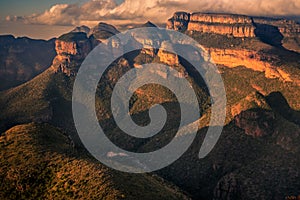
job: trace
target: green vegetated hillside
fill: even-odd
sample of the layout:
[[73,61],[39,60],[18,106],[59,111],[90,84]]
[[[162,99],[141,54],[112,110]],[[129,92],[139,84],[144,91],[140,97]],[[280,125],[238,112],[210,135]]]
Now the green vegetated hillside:
[[[198,97],[202,116],[199,120],[200,129],[193,144],[181,158],[171,165],[157,172],[145,175],[124,174],[107,168],[91,158],[82,146],[75,130],[71,109],[72,89],[75,77],[50,68],[38,76],[22,85],[0,93],[1,164],[0,168],[2,172],[1,197],[10,199],[15,198],[58,198],[151,199],[183,199],[189,197],[193,199],[283,199],[287,196],[299,194],[299,150],[300,125],[299,78],[300,74],[299,63],[299,54],[283,48],[265,43],[258,38],[238,38],[215,34],[193,32],[192,37],[205,47],[227,49],[258,50],[260,55],[265,55],[268,62],[274,66],[281,68],[293,75],[293,81],[285,81],[278,78],[267,78],[264,72],[256,71],[246,66],[230,67],[219,65],[218,67],[225,84],[227,99],[227,112],[226,123],[220,139],[211,153],[201,161],[198,157],[199,150],[207,129],[210,113],[209,93],[193,69],[181,60],[171,66],[182,72],[192,85]],[[96,111],[100,124],[114,143],[125,149],[140,152],[148,152],[162,147],[169,143],[176,133],[180,119],[180,109],[175,96],[166,88],[152,83],[136,90],[129,103],[132,118],[139,125],[149,124],[148,108],[157,103],[163,104],[168,113],[167,124],[157,136],[147,139],[139,139],[127,136],[115,125],[110,108],[110,97],[114,87],[119,78],[130,69],[144,63],[161,62],[161,57],[149,50],[145,49],[140,52],[131,52],[113,63],[99,82],[96,97]],[[82,33],[71,33],[60,37],[64,42],[80,40]],[[103,34],[103,27],[109,28],[108,35],[115,31],[112,27],[100,24],[101,29],[93,29],[94,32]],[[83,51],[77,49],[79,54]]]
[[76,150],[67,136],[60,130],[48,124],[41,124],[31,123],[29,124],[17,125],[3,133],[0,138],[1,154],[0,160],[1,172],[1,184],[0,198],[3,199],[140,199],[142,195],[144,199],[188,199],[180,190],[160,178],[153,175],[140,175],[121,173],[110,169],[98,163],[94,160]]

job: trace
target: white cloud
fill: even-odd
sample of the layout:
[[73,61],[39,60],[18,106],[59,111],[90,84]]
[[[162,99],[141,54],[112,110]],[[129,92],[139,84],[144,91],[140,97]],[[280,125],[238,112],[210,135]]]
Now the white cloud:
[[[19,18],[26,21],[25,22],[34,24],[65,25],[72,25],[87,24],[100,21],[108,21],[117,20],[125,22],[129,20],[136,22],[144,22],[149,20],[158,23],[164,23],[175,11],[200,12],[216,12],[231,13],[253,15],[281,16],[286,15],[300,15],[300,0],[289,0],[288,2],[285,0],[234,0],[142,0],[126,0],[122,3],[118,4],[113,0],[92,0],[82,4],[58,4],[51,7],[51,8],[40,14],[35,14],[28,16]],[[8,20],[16,19],[16,17],[7,17]]]

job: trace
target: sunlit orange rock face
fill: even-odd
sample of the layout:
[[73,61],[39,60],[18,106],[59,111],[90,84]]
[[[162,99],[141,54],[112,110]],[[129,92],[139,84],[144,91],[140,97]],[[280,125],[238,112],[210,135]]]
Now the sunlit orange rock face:
[[55,49],[58,55],[71,55],[76,56],[79,58],[85,58],[92,48],[92,46],[88,38],[86,40],[78,41],[70,41],[72,42],[60,40],[59,39],[55,41]]
[[232,68],[242,66],[246,67],[255,71],[264,72],[266,77],[271,79],[274,78],[278,78],[283,81],[289,82],[292,81],[289,74],[285,72],[281,69],[272,65],[268,60],[268,58],[266,58],[261,55],[257,52],[252,50],[240,49],[242,50],[234,49],[221,49],[209,48],[208,51],[212,59],[215,64],[223,65]]
[[199,22],[213,23],[230,24],[250,24],[252,23],[252,19],[249,17],[241,15],[220,14],[212,14],[198,13],[194,13],[190,15],[190,21]]
[[168,20],[167,24],[167,28],[177,30],[183,30],[203,32],[208,33],[212,33],[226,35],[230,35],[236,37],[255,37],[255,27],[251,18],[246,16],[240,15],[218,14],[210,14],[196,13],[190,14],[182,12],[176,12],[172,18]]
[[[241,38],[243,42],[247,39],[255,39],[270,46],[279,47],[283,46],[292,50],[299,48],[300,51],[300,46],[295,45],[291,45],[300,32],[300,25],[292,21],[268,18],[264,18],[250,17],[242,15],[224,14],[193,13],[177,12],[167,21],[167,28],[172,29],[190,34],[196,33],[207,35],[221,35],[225,42],[232,41]],[[285,82],[293,82],[292,75],[287,72],[280,67],[274,64],[273,59],[275,59],[268,54],[262,53],[258,50],[251,48],[238,48],[233,45],[225,47],[204,46],[207,51],[215,64],[222,65],[231,68],[241,66],[264,73],[266,78],[273,79],[277,78]]]
[[196,31],[208,33],[212,33],[224,35],[230,35],[234,37],[255,37],[255,33],[254,32],[255,28],[253,25],[249,24],[213,24],[205,23],[193,22],[189,22],[187,30],[190,31]]
[[174,65],[179,64],[179,60],[178,55],[162,50],[159,50],[158,52],[158,56],[160,59],[160,61],[166,64],[170,65]]
[[54,59],[52,65],[52,69],[56,72],[60,71],[69,76],[73,74],[72,69],[72,62],[77,63],[81,62],[88,54],[92,49],[92,44],[90,40],[86,37],[86,38],[78,40],[67,41],[59,39],[58,38],[55,42],[55,48],[57,55]]

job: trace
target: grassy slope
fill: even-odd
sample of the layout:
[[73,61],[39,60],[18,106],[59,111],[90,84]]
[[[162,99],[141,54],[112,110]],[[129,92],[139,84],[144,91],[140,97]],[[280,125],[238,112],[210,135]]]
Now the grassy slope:
[[[267,145],[268,141],[255,140],[246,135],[240,129],[229,123],[233,117],[231,113],[231,106],[242,103],[242,110],[260,107],[259,105],[254,105],[247,97],[257,91],[266,95],[275,91],[279,91],[284,95],[292,109],[296,110],[300,110],[299,97],[299,87],[293,83],[284,83],[276,79],[272,80],[264,78],[264,74],[241,67],[233,69],[229,69],[225,67],[221,69],[228,96],[228,121],[229,125],[224,130],[223,139],[218,145],[217,153],[213,153],[203,162],[199,162],[196,156],[200,143],[192,147],[194,154],[190,152],[184,157],[172,166],[161,173],[167,178],[179,185],[197,197],[206,197],[211,196],[213,190],[220,178],[238,170],[242,171],[236,174],[240,178],[247,175],[253,169],[266,167],[263,162],[274,163],[270,166],[282,165],[282,168],[278,169],[279,174],[284,170],[289,168],[289,166],[282,164],[284,156],[289,155],[289,150],[284,150],[280,157],[272,156],[272,152],[281,152],[280,145],[276,144],[274,139]],[[3,130],[15,124],[34,121],[49,121],[54,125],[69,130],[73,129],[70,103],[71,99],[72,84],[73,78],[68,78],[61,74],[53,74],[53,72],[47,71],[31,81],[19,87],[1,93],[0,98],[0,102],[2,113],[0,116],[0,126]],[[133,111],[139,111],[147,109],[150,105],[148,102],[155,96],[157,87],[147,87],[143,92],[146,96],[133,101]],[[276,122],[279,132],[283,137],[291,131],[294,132],[299,130],[299,126],[279,117]],[[147,142],[142,148],[146,148],[157,146],[155,140]],[[109,105],[105,99],[100,96],[98,103],[106,108]],[[212,172],[212,165],[221,166],[222,171]],[[269,184],[270,180],[262,180],[265,176],[261,176],[260,180],[257,184]],[[51,119],[40,119],[48,113],[52,115]],[[292,171],[297,167],[293,164],[298,161],[292,160],[291,165]],[[171,97],[165,91],[160,92],[167,98]],[[172,135],[172,127],[165,132]],[[295,186],[294,181],[288,182],[282,185],[290,184]],[[234,151],[230,153],[229,145],[233,146]],[[117,71],[112,71],[113,76],[120,73]],[[111,90],[110,86],[105,89],[106,93]],[[268,173],[272,173],[272,168],[268,168]],[[299,73],[298,69],[291,67],[297,73]],[[255,180],[255,174],[249,178]],[[255,159],[258,154],[261,154],[259,159]],[[246,187],[250,187],[249,183],[245,183]],[[251,149],[256,149],[250,155]],[[261,156],[267,157],[260,160]],[[117,185],[123,185],[119,181]],[[162,137],[163,141],[168,139]],[[199,132],[204,133],[205,129]],[[297,136],[295,138],[291,140],[297,140]],[[249,158],[244,158],[246,154]],[[257,166],[250,163],[254,162]],[[156,99],[158,102],[162,99]],[[285,127],[291,127],[287,130]],[[121,178],[119,174],[116,177]],[[262,194],[267,191],[261,191]],[[66,174],[69,170],[64,171]],[[276,189],[275,185],[272,190]],[[293,155],[289,158],[293,159]],[[254,99],[257,98],[254,94]],[[111,132],[114,134],[115,130]]]
[[32,123],[30,124],[18,125],[5,132],[0,138],[1,154],[0,159],[1,181],[0,199],[37,199],[41,198],[46,199],[109,199],[139,199],[143,196],[143,199],[186,199],[186,196],[173,186],[171,187],[165,182],[153,176],[147,175],[136,175],[122,173],[111,170],[91,159],[79,154],[71,145],[67,137],[54,127],[46,124],[38,124]]

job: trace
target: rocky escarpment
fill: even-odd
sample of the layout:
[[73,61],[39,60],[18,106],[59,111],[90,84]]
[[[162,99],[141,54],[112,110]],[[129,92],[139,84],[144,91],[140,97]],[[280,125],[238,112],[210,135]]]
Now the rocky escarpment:
[[[264,38],[275,40],[278,45],[279,41],[281,45],[287,49],[300,53],[300,24],[295,21],[291,20],[282,19],[262,18],[254,17],[256,18],[253,18],[258,27],[262,27],[259,29],[257,34],[259,34]],[[274,34],[270,35],[270,32]],[[269,37],[272,36],[274,37]]]
[[79,67],[82,62],[94,47],[101,43],[103,43],[109,47],[109,53],[115,54],[118,53],[122,53],[122,49],[118,48],[120,45],[118,39],[105,40],[115,34],[120,33],[117,29],[111,25],[102,22],[90,30],[87,26],[81,26],[76,28],[72,31],[59,37],[55,42],[55,48],[57,55],[53,60],[51,68],[56,72],[61,72],[69,76],[76,74]]
[[258,37],[263,41],[274,46],[283,46],[288,49],[295,51],[300,52],[300,24],[296,22],[291,20],[268,18],[251,17],[242,15],[224,14],[196,13],[176,12],[173,17],[168,20],[167,24],[167,28],[182,31],[196,32],[216,34],[229,36],[239,38],[251,38]]
[[292,37],[300,33],[300,24],[295,21],[291,20],[281,19],[265,18],[261,17],[254,17],[253,19],[256,24],[273,25],[271,26],[277,27],[281,34],[285,37]]
[[51,67],[55,72],[59,72],[60,71],[64,73],[69,76],[73,75],[76,71],[77,66],[79,65],[92,49],[93,47],[91,40],[87,37],[85,33],[81,32],[75,33],[71,33],[73,32],[60,36],[55,42],[55,49],[57,53],[57,55],[54,59]]
[[[167,23],[167,28],[185,32],[195,39],[207,50],[215,64],[227,66],[231,68],[241,66],[257,71],[265,73],[265,77],[272,79],[277,78],[286,82],[293,82],[292,74],[286,70],[285,65],[281,60],[287,55],[277,56],[278,52],[274,53],[267,53],[270,49],[279,47],[280,51],[284,51],[281,46],[291,45],[291,37],[295,36],[299,36],[298,24],[294,22],[285,20],[279,20],[268,18],[255,18],[242,15],[193,13],[177,12]],[[297,44],[293,43],[294,47]]]
[[183,12],[176,12],[172,18],[168,20],[167,24],[167,28],[176,30],[185,31],[196,31],[201,32],[218,34],[231,36],[236,37],[255,37],[255,27],[251,18],[246,16],[241,15],[219,14],[213,14],[193,13],[191,14]]
[[292,81],[291,75],[279,67],[272,65],[272,60],[273,58],[267,55],[263,55],[257,51],[244,49],[226,49],[208,48],[208,51],[212,59],[215,64],[223,65],[232,68],[242,66],[251,69],[255,71],[264,72],[266,77],[271,79],[278,78],[283,81],[288,82]]

